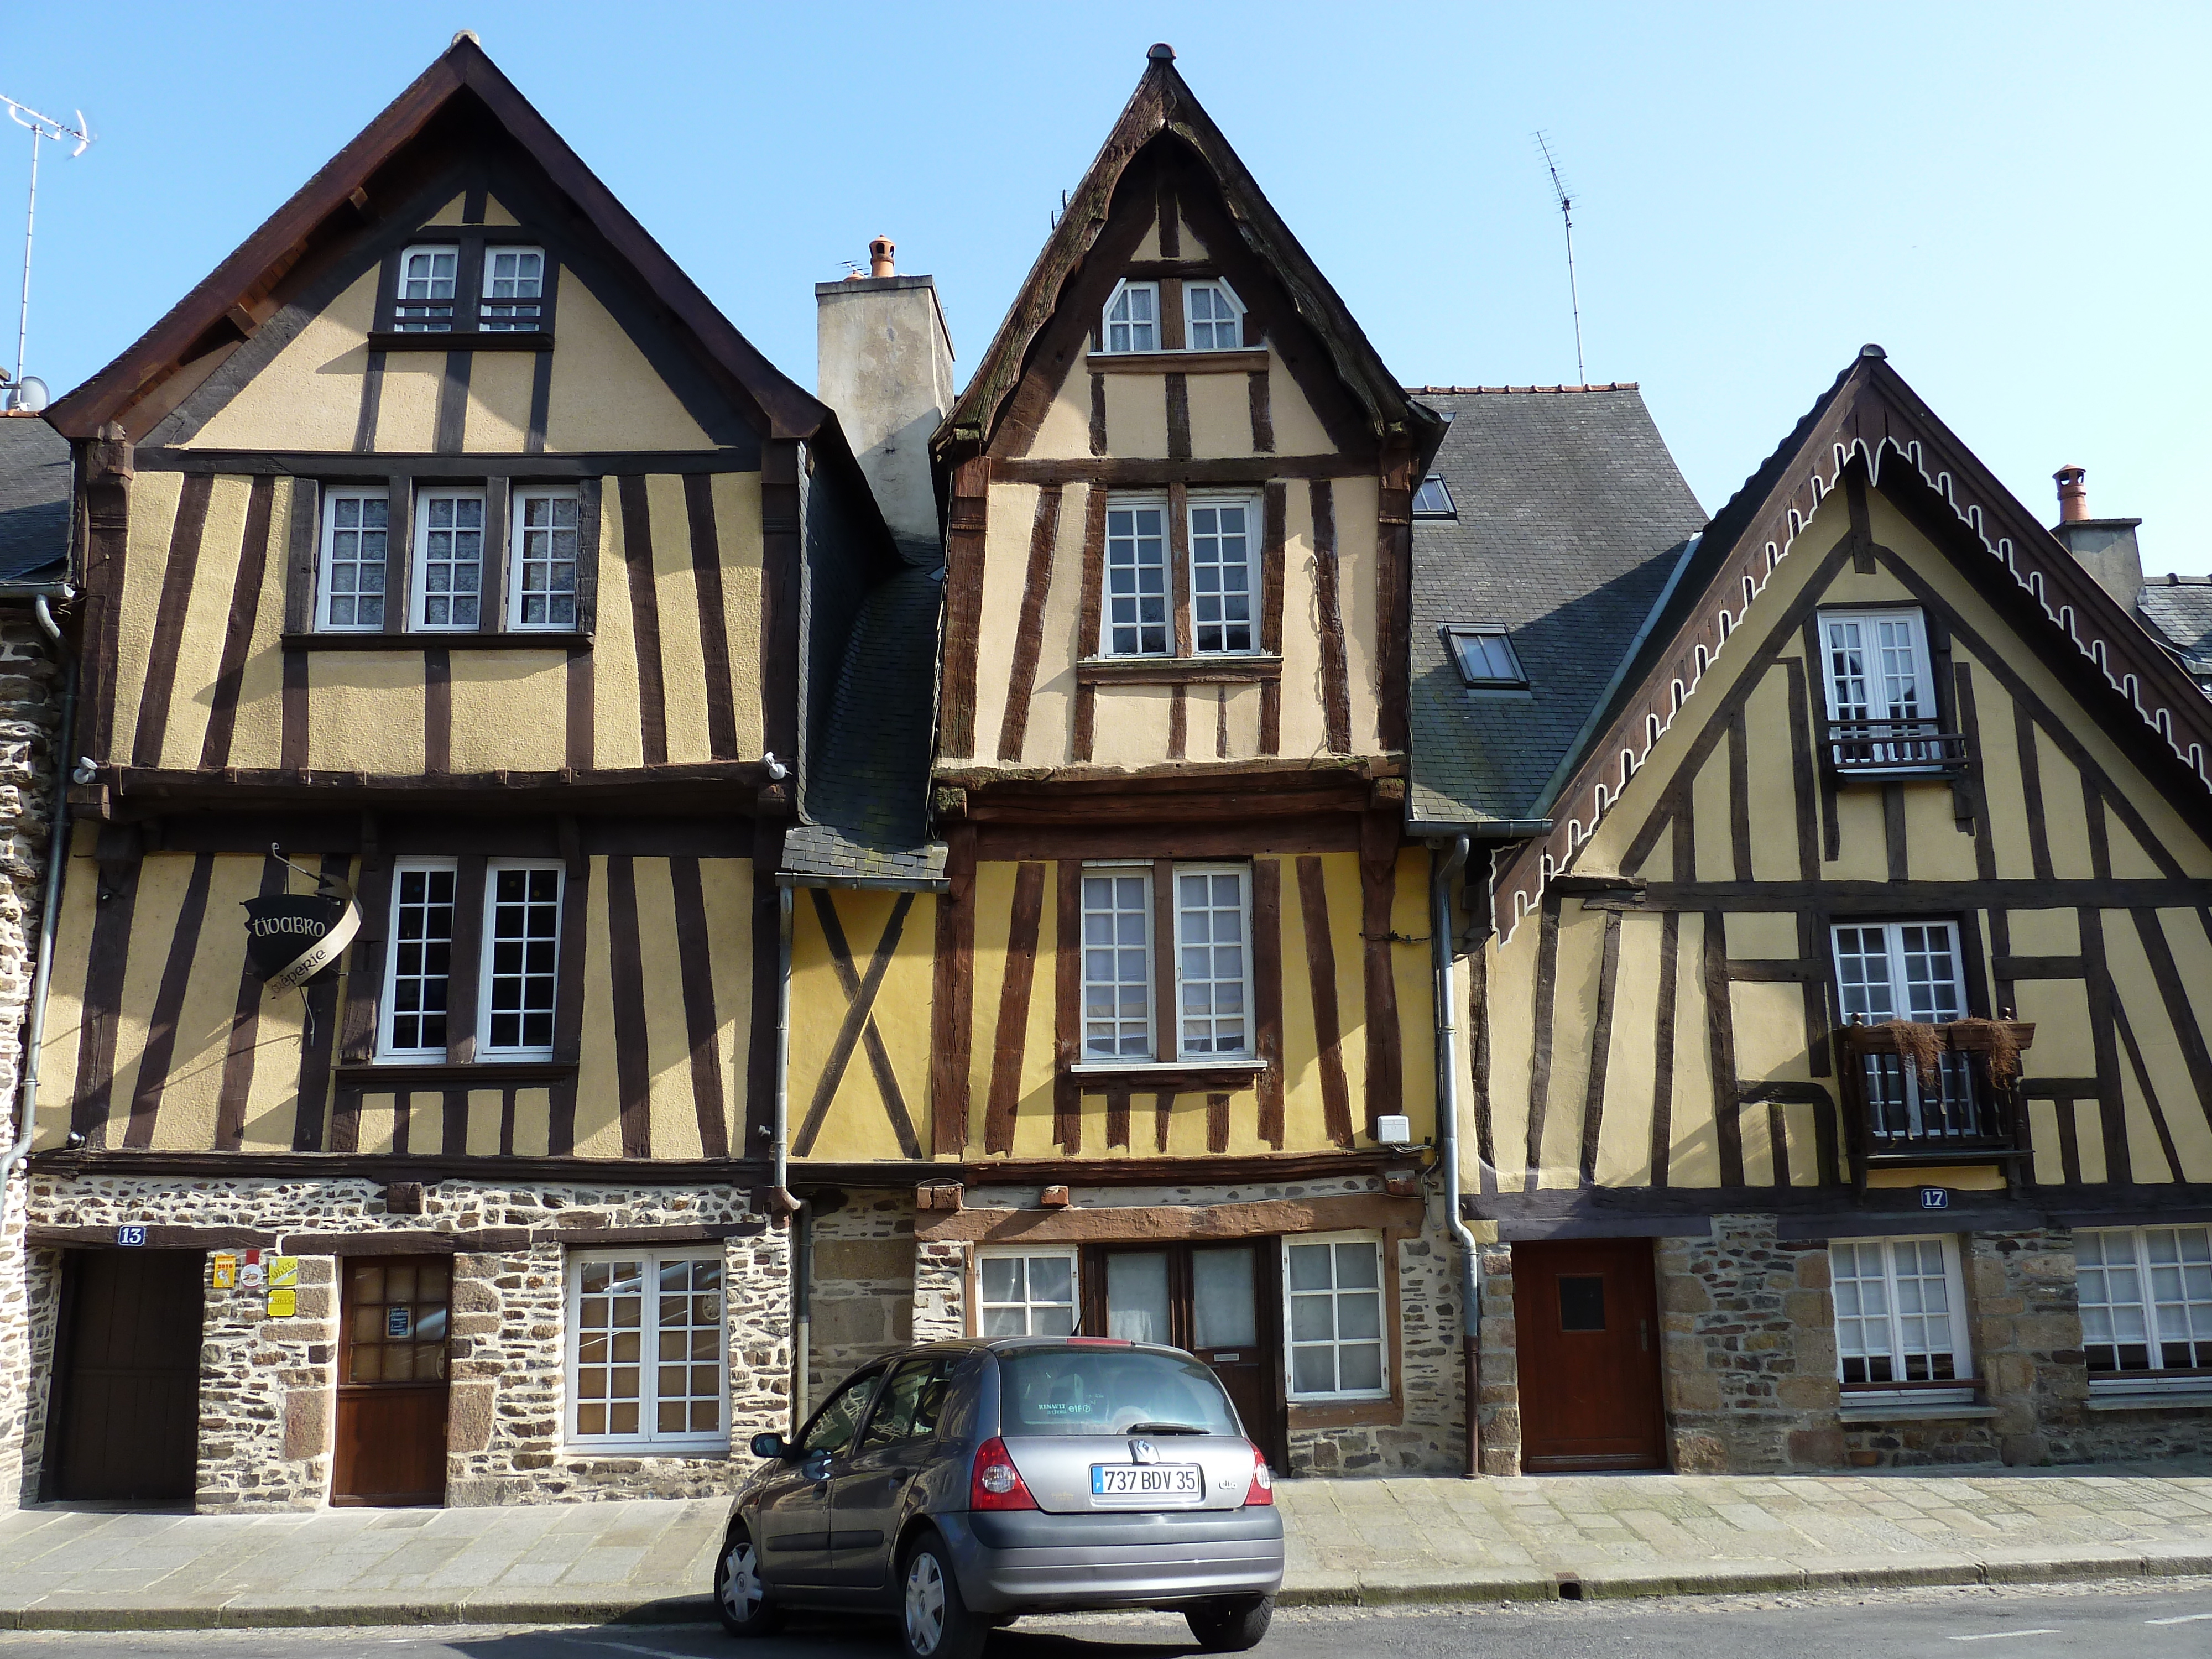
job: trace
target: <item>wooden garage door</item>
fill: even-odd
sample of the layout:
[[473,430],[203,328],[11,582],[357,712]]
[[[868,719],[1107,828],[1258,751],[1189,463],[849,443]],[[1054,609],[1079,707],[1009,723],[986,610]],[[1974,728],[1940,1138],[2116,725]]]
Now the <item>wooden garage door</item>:
[[204,1255],[198,1252],[118,1249],[71,1252],[66,1261],[64,1355],[56,1407],[58,1433],[52,1464],[54,1496],[64,1500],[173,1503],[191,1499],[196,1483],[199,1349],[202,1332]]

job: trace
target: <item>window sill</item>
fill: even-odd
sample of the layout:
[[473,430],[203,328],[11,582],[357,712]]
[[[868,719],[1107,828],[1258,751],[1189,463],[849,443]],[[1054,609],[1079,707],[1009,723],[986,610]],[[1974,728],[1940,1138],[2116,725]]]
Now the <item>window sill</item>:
[[1920,1403],[1908,1400],[1881,1404],[1845,1405],[1838,1413],[1844,1425],[1916,1421],[1992,1421],[1998,1415],[1994,1407],[1968,1403]]
[[2192,1409],[2202,1409],[2212,1406],[2212,1387],[2162,1389],[2140,1388],[2125,1390],[2101,1391],[2094,1382],[2085,1409],[2098,1413]]
[[727,1459],[732,1455],[732,1443],[726,1439],[711,1443],[672,1443],[630,1440],[562,1443],[560,1455],[570,1458],[616,1456],[627,1459],[647,1458]]
[[1224,374],[1262,371],[1268,368],[1268,352],[1264,349],[1239,349],[1229,350],[1167,350],[1124,353],[1090,352],[1085,360],[1091,373],[1182,373]]
[[468,330],[445,331],[371,331],[366,337],[368,349],[388,351],[434,351],[469,350],[545,351],[552,349],[556,342],[551,332]]
[[574,1062],[556,1060],[508,1060],[494,1059],[460,1064],[440,1061],[386,1060],[342,1064],[334,1068],[338,1082],[349,1085],[403,1087],[460,1085],[485,1088],[561,1082],[574,1078],[578,1068]]
[[399,633],[363,631],[285,634],[280,642],[285,650],[420,651],[429,648],[564,650],[590,647],[593,635],[580,631],[524,630],[503,632],[427,630]]
[[1067,1071],[1079,1089],[1094,1093],[1118,1086],[1148,1092],[1196,1092],[1223,1088],[1239,1089],[1251,1086],[1267,1068],[1267,1062],[1255,1057],[1220,1060],[1187,1060],[1173,1062],[1076,1062]]
[[1255,653],[1179,657],[1092,657],[1078,661],[1075,670],[1078,684],[1165,684],[1273,683],[1281,680],[1283,661],[1279,654]]

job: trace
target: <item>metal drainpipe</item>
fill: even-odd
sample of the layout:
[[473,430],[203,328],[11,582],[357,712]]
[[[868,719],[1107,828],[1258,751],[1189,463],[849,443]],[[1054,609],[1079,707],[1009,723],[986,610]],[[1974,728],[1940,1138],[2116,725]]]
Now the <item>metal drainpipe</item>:
[[1461,1175],[1458,1147],[1459,1042],[1450,883],[1466,866],[1470,840],[1464,835],[1455,837],[1447,854],[1440,842],[1432,845],[1431,934],[1435,976],[1438,1147],[1444,1174],[1444,1217],[1459,1249],[1465,1374],[1466,1475],[1480,1474],[1478,1407],[1480,1323],[1478,1243],[1461,1215]]
[[78,659],[70,650],[52,617],[46,593],[34,598],[36,619],[68,665],[61,714],[53,744],[55,772],[46,884],[42,901],[39,946],[24,1043],[22,1082],[12,1143],[0,1158],[0,1210],[3,1210],[7,1183],[15,1165],[28,1153],[33,1138],[40,1064],[63,876],[66,867],[69,780],[72,763],[68,760],[78,686]]
[[793,1339],[793,1433],[804,1423],[807,1385],[807,1352],[811,1316],[806,1282],[810,1269],[811,1238],[804,1203],[788,1189],[788,1091],[790,1006],[795,896],[789,886],[779,886],[778,989],[773,1130],[773,1198],[793,1223],[791,1325]]

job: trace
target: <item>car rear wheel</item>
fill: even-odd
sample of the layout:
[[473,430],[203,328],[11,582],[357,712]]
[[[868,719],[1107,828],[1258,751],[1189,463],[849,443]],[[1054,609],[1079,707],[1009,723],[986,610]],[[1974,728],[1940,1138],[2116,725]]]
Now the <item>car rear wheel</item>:
[[717,1613],[726,1631],[733,1637],[748,1638],[769,1634],[782,1623],[783,1610],[770,1596],[761,1576],[758,1553],[747,1529],[741,1524],[732,1527],[715,1566],[714,1598]]
[[905,1557],[900,1624],[902,1650],[908,1659],[975,1659],[981,1651],[989,1626],[966,1607],[942,1539],[933,1532],[922,1534]]
[[1275,1600],[1271,1595],[1231,1602],[1217,1602],[1188,1609],[1185,1615],[1195,1641],[1203,1651],[1212,1653],[1243,1652],[1259,1644],[1269,1628]]

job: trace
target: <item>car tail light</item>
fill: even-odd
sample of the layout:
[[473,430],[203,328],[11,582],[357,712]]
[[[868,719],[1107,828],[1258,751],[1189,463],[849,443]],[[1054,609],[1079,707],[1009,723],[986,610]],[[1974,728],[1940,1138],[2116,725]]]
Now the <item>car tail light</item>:
[[1245,1506],[1261,1505],[1274,1505],[1274,1498],[1273,1476],[1262,1454],[1255,1445],[1253,1449],[1254,1468],[1243,1503]]
[[1096,1346],[1099,1347],[1133,1346],[1129,1339],[1075,1336],[1066,1339],[1068,1346]]
[[994,1437],[978,1448],[973,1466],[970,1486],[970,1509],[975,1510],[1034,1510],[1038,1507],[1000,1439]]

